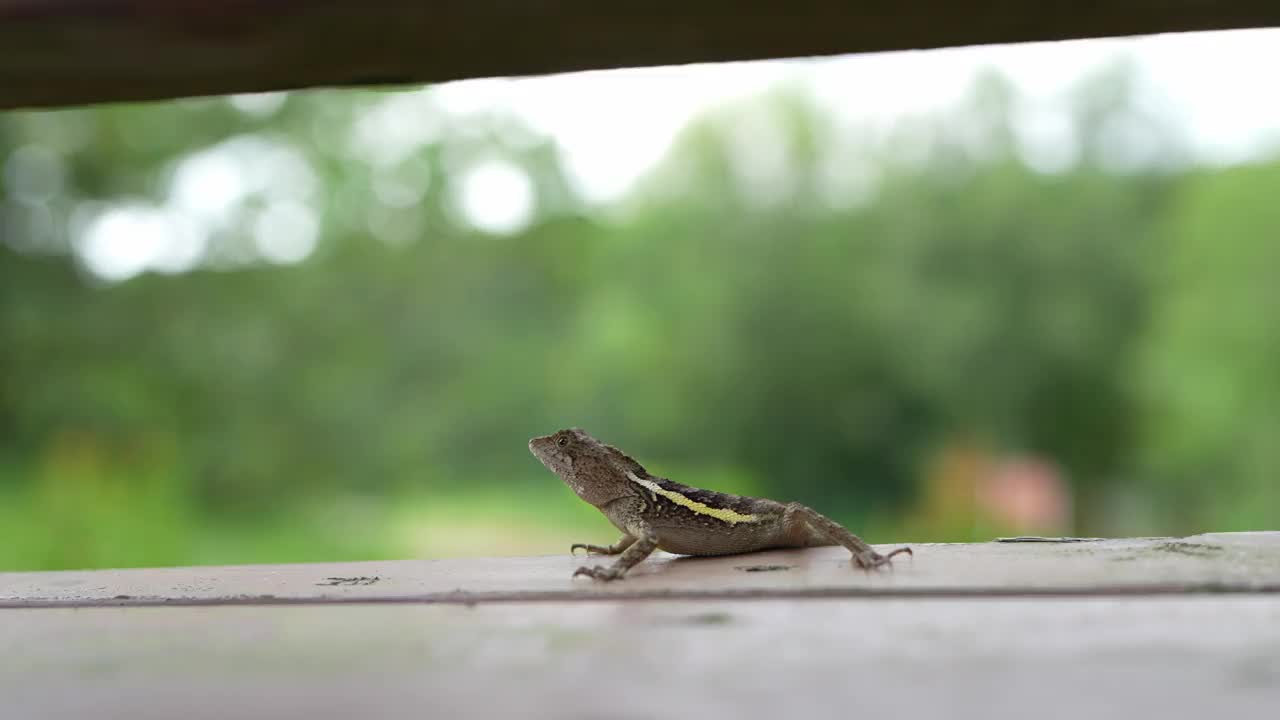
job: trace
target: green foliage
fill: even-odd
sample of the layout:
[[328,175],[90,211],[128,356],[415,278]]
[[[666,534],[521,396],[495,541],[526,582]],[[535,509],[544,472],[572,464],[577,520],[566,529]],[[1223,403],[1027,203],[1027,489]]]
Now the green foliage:
[[1280,301],[1274,270],[1280,266],[1280,250],[1274,232],[1280,225],[1280,207],[1273,201],[1280,191],[1280,165],[1269,164],[1201,174],[1187,182],[1179,204],[1168,220],[1169,252],[1157,262],[1162,302],[1146,339],[1141,386],[1149,409],[1144,451],[1162,509],[1190,526],[1205,528],[1264,529],[1275,526],[1280,505],[1280,448],[1274,441],[1280,431],[1280,330],[1270,312]]
[[[0,116],[0,167],[19,148],[40,147],[57,158],[53,190],[40,198],[8,181],[0,204],[0,522],[7,530],[0,569],[305,560],[563,550],[574,529],[607,537],[608,528],[545,474],[523,447],[531,435],[580,424],[683,482],[811,502],[876,535],[910,530],[916,539],[986,537],[1002,526],[974,508],[970,466],[947,457],[1039,456],[1061,469],[1074,491],[1076,529],[1093,533],[1263,527],[1280,519],[1276,491],[1280,337],[1263,312],[1274,298],[1276,165],[1187,173],[1158,162],[1115,168],[1116,146],[1158,158],[1181,157],[1178,134],[1133,102],[1132,78],[1122,67],[1083,86],[1068,110],[1081,162],[1049,175],[1023,163],[1012,123],[1021,99],[995,74],[984,78],[955,113],[907,122],[882,145],[853,140],[799,90],[786,88],[698,119],[633,195],[605,213],[585,209],[548,141],[503,117],[448,118],[410,93],[322,92],[290,95],[274,112],[246,112],[221,99]],[[231,146],[253,157],[300,158],[311,175],[284,174],[219,212],[199,268],[108,283],[86,271],[78,247],[86,221],[113,202],[166,204],[185,160]],[[509,235],[480,233],[457,210],[458,166],[492,155],[519,165],[533,186],[537,212],[529,227]],[[300,265],[272,265],[255,245],[254,228],[277,193],[295,193],[320,219],[316,251]],[[392,157],[355,149],[360,125],[399,102],[399,124],[432,121],[439,131]],[[1135,496],[1143,512],[1127,517],[1108,510]]]

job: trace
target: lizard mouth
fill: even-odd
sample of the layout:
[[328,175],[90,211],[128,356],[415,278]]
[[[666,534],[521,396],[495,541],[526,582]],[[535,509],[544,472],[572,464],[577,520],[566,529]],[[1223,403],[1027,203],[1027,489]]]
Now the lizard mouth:
[[528,447],[531,453],[545,465],[548,465],[545,453],[550,440],[550,436],[533,437],[529,442]]

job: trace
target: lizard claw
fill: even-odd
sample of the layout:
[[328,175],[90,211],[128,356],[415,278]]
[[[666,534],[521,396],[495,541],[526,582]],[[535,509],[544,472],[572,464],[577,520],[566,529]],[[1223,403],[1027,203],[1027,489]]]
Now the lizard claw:
[[901,547],[890,552],[886,555],[882,555],[872,550],[865,551],[854,555],[854,561],[863,569],[872,569],[881,567],[887,565],[891,565],[891,559],[898,554],[905,553],[913,556],[913,550],[909,547]]
[[571,545],[571,549],[570,552],[573,556],[579,548],[583,549],[589,553],[587,549],[587,545],[582,543],[575,543]]
[[615,568],[609,567],[595,566],[593,567],[581,566],[574,572],[572,577],[583,575],[590,577],[595,580],[609,581],[621,578],[623,573]]

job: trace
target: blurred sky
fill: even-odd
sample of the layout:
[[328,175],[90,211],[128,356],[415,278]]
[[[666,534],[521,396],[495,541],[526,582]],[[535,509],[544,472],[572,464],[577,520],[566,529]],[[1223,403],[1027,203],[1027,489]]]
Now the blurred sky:
[[[1280,30],[1257,30],[886,53],[833,58],[589,72],[536,78],[463,81],[388,95],[356,122],[349,141],[351,152],[375,167],[391,168],[437,137],[449,121],[479,115],[511,116],[559,143],[569,175],[585,201],[604,208],[624,196],[636,180],[660,160],[679,131],[701,112],[781,86],[807,88],[849,138],[872,148],[905,118],[939,111],[960,102],[982,71],[994,68],[1013,82],[1023,100],[1014,116],[1019,150],[1030,166],[1047,173],[1070,168],[1074,159],[1072,129],[1060,109],[1061,98],[1084,77],[1121,58],[1133,61],[1143,82],[1138,95],[1142,107],[1171,121],[1187,139],[1192,161],[1210,164],[1238,164],[1280,147],[1280,94],[1271,90],[1280,61]],[[316,181],[308,162],[299,150],[251,135],[239,136],[184,159],[172,174],[165,206],[143,206],[126,202],[94,210],[80,226],[76,249],[88,268],[103,279],[120,281],[144,271],[181,272],[199,263],[205,240],[252,193],[271,195],[271,206],[254,223],[260,255],[268,261],[287,265],[305,259],[318,242],[319,220],[309,196]],[[513,233],[525,227],[533,210],[533,187],[521,169],[497,156],[459,168],[457,207],[461,217],[486,233]],[[6,172],[19,180],[56,170],[56,161],[33,150],[14,153]],[[269,115],[281,106],[283,94],[231,97],[231,103],[248,115]],[[412,203],[425,188],[390,181],[378,189],[380,198],[389,205]],[[748,140],[767,164],[770,128],[748,128]],[[1116,153],[1117,163],[1144,161],[1131,147]]]
[[[1120,57],[1132,58],[1148,81],[1147,99],[1184,123],[1199,158],[1212,163],[1236,163],[1279,143],[1280,95],[1272,90],[1280,63],[1280,30],[1270,30],[1203,33],[869,54],[826,59],[705,65],[581,73],[528,79],[466,81],[439,86],[432,91],[449,112],[464,113],[485,109],[509,110],[557,139],[565,149],[571,171],[586,196],[603,202],[615,199],[660,158],[676,132],[695,115],[723,102],[755,94],[786,80],[807,84],[825,106],[848,121],[882,129],[908,116],[944,108],[959,102],[980,72],[991,67],[1008,77],[1028,99],[1049,106],[1083,76]],[[1031,145],[1056,142],[1052,133],[1026,128],[1024,140]]]

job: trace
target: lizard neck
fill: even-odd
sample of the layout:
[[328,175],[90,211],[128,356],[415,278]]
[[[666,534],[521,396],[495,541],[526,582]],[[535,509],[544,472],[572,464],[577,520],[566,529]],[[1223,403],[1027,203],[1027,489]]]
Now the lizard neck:
[[605,507],[620,499],[630,497],[638,497],[638,490],[626,474],[626,469],[620,467],[608,457],[586,457],[576,460],[571,472],[567,473],[563,479],[582,500],[603,511]]

